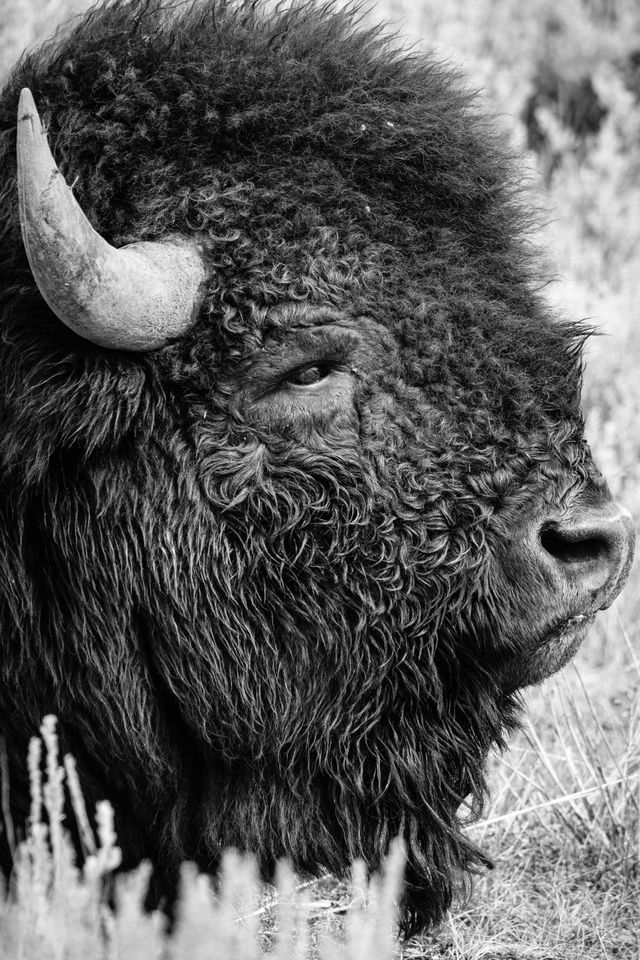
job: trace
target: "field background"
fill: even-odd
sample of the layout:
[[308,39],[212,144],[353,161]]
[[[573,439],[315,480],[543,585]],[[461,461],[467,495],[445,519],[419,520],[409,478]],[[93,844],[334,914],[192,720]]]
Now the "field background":
[[[589,347],[584,397],[590,443],[615,495],[629,508],[640,526],[640,27],[638,0],[557,0],[551,3],[513,0],[386,0],[373,8],[372,19],[391,21],[396,32],[460,68],[491,109],[514,149],[523,155],[523,170],[533,197],[548,213],[538,238],[557,280],[546,293],[555,306],[573,316],[588,317],[602,333]],[[526,693],[529,722],[505,756],[492,759],[492,804],[483,823],[469,828],[496,860],[496,870],[475,882],[471,897],[459,899],[440,930],[403,946],[405,958],[575,960],[640,959],[640,704],[640,571],[636,562],[627,589],[611,610],[602,615],[575,661],[558,678]],[[0,80],[25,45],[44,39],[67,15],[88,5],[82,0],[0,0]],[[353,891],[328,879],[299,888],[295,896],[313,919],[313,929],[341,935],[343,910]],[[587,77],[606,113],[599,130],[583,139],[566,124],[568,91]],[[547,144],[541,155],[528,151],[523,112],[531,93],[544,87],[558,92],[559,107],[550,94],[538,107],[535,118]],[[8,957],[84,956],[60,949],[61,932],[56,927],[58,949],[48,952],[46,930],[39,951],[2,954]],[[348,954],[370,960],[382,955],[357,930]],[[185,960],[206,955],[202,936],[170,953]],[[151,934],[132,951],[113,952],[113,956],[151,957]],[[250,955],[231,945],[225,957]],[[266,929],[277,924],[265,910]]]

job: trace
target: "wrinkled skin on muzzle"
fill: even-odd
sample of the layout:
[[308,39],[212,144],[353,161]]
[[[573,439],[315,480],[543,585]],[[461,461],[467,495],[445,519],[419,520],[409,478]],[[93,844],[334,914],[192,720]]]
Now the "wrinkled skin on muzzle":
[[[156,867],[151,899],[171,896],[184,858],[214,872],[226,845],[255,851],[266,876],[284,855],[301,871],[343,871],[358,856],[374,869],[397,833],[405,839],[408,858],[403,923],[408,932],[442,916],[460,874],[487,862],[462,832],[458,811],[464,798],[480,813],[486,754],[518,720],[517,690],[552,673],[570,656],[596,611],[611,602],[626,578],[634,538],[626,515],[613,505],[584,439],[579,397],[584,327],[553,315],[535,292],[536,274],[521,233],[527,228],[501,145],[450,76],[428,58],[405,58],[351,24],[348,14],[304,9],[267,14],[224,8],[162,13],[152,2],[153,24],[136,2],[97,10],[55,45],[24,60],[0,100],[2,170],[0,233],[0,411],[6,428],[0,438],[0,721],[9,746],[16,819],[29,809],[22,756],[43,713],[57,713],[65,747],[76,754],[89,800],[111,799],[127,867],[148,856]],[[67,328],[33,279],[22,243],[13,157],[17,92],[27,85],[38,104],[56,160],[88,219],[111,247],[171,237],[204,258],[202,299],[189,327],[153,350],[114,349]]]

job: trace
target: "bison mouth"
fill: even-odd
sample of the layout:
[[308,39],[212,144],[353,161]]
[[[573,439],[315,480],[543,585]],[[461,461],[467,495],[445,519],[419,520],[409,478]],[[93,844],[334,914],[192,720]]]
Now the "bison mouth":
[[532,650],[527,656],[511,657],[505,671],[506,689],[511,692],[524,687],[540,683],[564,667],[575,654],[595,620],[598,611],[591,611],[557,619],[544,631]]
[[577,651],[595,620],[598,611],[588,613],[577,614],[557,622],[546,633],[528,665],[527,676],[527,684],[535,684],[540,682],[558,671],[567,664]]

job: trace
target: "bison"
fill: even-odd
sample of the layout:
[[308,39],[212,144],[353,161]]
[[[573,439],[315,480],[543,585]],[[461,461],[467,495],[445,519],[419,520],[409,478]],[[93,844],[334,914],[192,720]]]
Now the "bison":
[[486,754],[519,720],[518,690],[557,671],[575,651],[594,617],[622,589],[632,556],[630,515],[615,505],[585,443],[579,395],[586,326],[553,315],[539,294],[540,268],[527,239],[532,227],[513,162],[456,77],[430,56],[404,52],[348,9],[299,1],[288,7],[216,0],[171,6],[159,0],[115,0],[95,9],[18,64],[1,96],[0,279],[0,725],[8,745],[12,809],[18,821],[28,808],[23,755],[43,712],[57,713],[66,748],[75,753],[89,798],[112,799],[126,867],[148,856],[155,866],[154,898],[169,897],[185,858],[214,873],[225,846],[254,851],[266,876],[285,854],[301,872],[341,871],[357,856],[374,868],[396,834],[407,848],[404,928],[411,931],[442,916],[460,876],[486,861],[462,830],[460,805],[482,806]]

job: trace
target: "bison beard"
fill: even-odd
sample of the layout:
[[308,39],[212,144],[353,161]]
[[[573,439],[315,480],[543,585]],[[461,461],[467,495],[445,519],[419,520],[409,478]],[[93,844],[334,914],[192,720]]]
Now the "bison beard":
[[[538,298],[512,171],[497,140],[449,74],[429,58],[396,53],[377,33],[355,28],[353,13],[306,5],[267,14],[252,7],[201,3],[183,12],[136,0],[100,7],[18,66],[0,100],[0,318],[0,488],[0,723],[10,747],[14,816],[28,810],[23,764],[27,740],[45,712],[57,713],[65,744],[77,757],[90,799],[112,799],[126,864],[153,859],[158,897],[170,891],[184,858],[213,871],[225,846],[254,850],[266,875],[284,854],[302,871],[342,870],[357,856],[375,868],[394,834],[403,835],[409,852],[403,926],[409,931],[443,915],[459,873],[487,862],[462,833],[458,810],[466,796],[477,815],[484,795],[484,758],[517,718],[517,687],[539,676],[529,665],[548,628],[537,615],[552,606],[546,581],[508,552],[522,519],[604,488],[584,441],[579,407],[581,327],[551,317]],[[186,335],[142,355],[98,347],[63,327],[37,291],[21,241],[15,186],[15,113],[18,90],[30,86],[46,120],[55,157],[91,222],[113,246],[176,234],[196,238],[212,274],[197,319]]]

